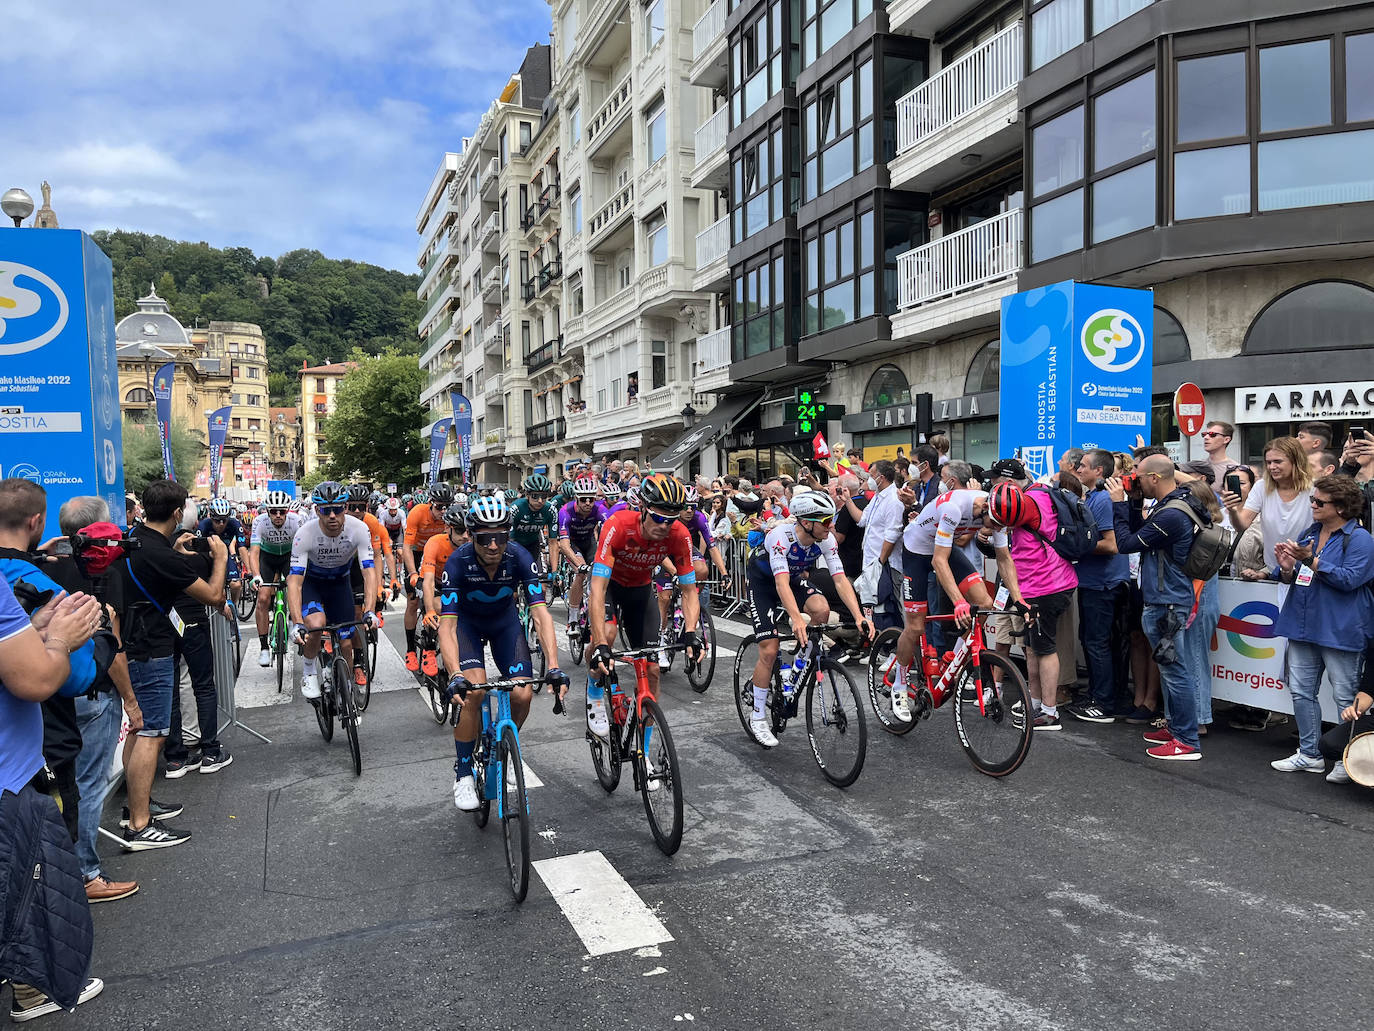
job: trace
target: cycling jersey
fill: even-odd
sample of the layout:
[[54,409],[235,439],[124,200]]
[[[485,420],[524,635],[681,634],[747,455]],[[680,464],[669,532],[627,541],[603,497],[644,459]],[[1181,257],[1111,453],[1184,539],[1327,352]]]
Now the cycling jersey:
[[368,529],[370,535],[374,556],[391,555],[391,538],[377,518],[368,513],[364,513],[361,518]]
[[594,503],[589,513],[583,516],[576,512],[576,500],[569,502],[559,510],[557,521],[559,539],[574,542],[595,542],[599,529],[608,516],[601,502]]
[[384,506],[379,506],[376,516],[384,528],[393,539],[399,536],[405,528],[407,519],[405,511],[399,507],[394,511]]
[[538,554],[546,532],[556,532],[558,525],[558,515],[552,503],[546,500],[538,511],[534,510],[528,499],[520,498],[511,506],[510,511],[512,523],[511,538],[534,555]]
[[442,518],[433,514],[429,503],[416,506],[407,516],[404,537],[405,544],[416,551],[422,551],[426,543],[436,535],[447,533],[447,527]]
[[797,541],[797,526],[793,523],[781,523],[766,534],[762,547],[755,551],[751,559],[751,565],[774,576],[784,573],[796,576],[813,566],[818,557],[823,557],[831,576],[845,576],[833,534],[829,534],[822,540],[805,547]]
[[338,536],[330,537],[324,531],[318,519],[307,522],[298,529],[292,544],[290,575],[319,579],[340,579],[348,577],[355,555],[363,569],[373,568],[374,560],[370,534],[365,524],[352,516],[346,516],[343,527]]
[[473,543],[466,543],[456,548],[444,565],[439,584],[442,614],[488,623],[499,620],[518,626],[515,619],[516,590],[524,590],[528,605],[543,604],[545,600],[537,569],[528,551],[513,542],[509,542],[495,573],[491,575],[480,565]]
[[641,536],[641,518],[638,512],[626,511],[615,514],[604,521],[596,549],[592,572],[593,576],[608,577],[616,584],[633,588],[650,584],[655,567],[666,557],[679,572],[678,582],[685,585],[695,584],[695,571],[692,563],[690,532],[679,520],[673,520],[668,536],[660,541],[648,541]]
[[701,511],[693,511],[689,519],[682,524],[688,529],[694,551],[699,554],[703,555],[715,544],[706,518]]
[[294,538],[303,520],[296,514],[288,512],[283,525],[279,528],[273,524],[268,514],[264,513],[257,516],[251,524],[250,545],[259,547],[262,553],[277,556],[290,554]]
[[221,530],[215,532],[211,518],[203,519],[198,525],[198,531],[202,537],[218,536],[226,545],[231,557],[235,554],[243,528],[236,518],[230,516]]
[[607,516],[623,511],[632,509],[628,502],[622,500],[609,507],[607,510]]
[[419,570],[422,577],[428,574],[433,574],[437,580],[445,567],[449,558],[456,549],[448,533],[443,535],[432,537],[425,546]]
[[[903,531],[903,546],[906,551],[923,555],[932,555],[936,546],[953,548],[956,537],[982,529],[984,525],[983,517],[974,515],[974,504],[988,497],[988,493],[980,490],[959,489],[939,495],[924,507],[915,521],[907,524]],[[1007,546],[1006,530],[998,529],[992,533],[992,546],[1003,548]]]

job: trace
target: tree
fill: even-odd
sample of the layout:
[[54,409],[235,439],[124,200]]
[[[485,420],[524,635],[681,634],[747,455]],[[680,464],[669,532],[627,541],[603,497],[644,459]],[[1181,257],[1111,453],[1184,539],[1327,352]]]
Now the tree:
[[[137,422],[125,417],[122,422],[125,486],[127,490],[139,494],[153,480],[162,478],[164,473],[159,432],[155,421]],[[171,428],[171,446],[174,471],[179,482],[188,487],[194,483],[195,476],[204,466],[207,459],[207,448],[203,440],[183,423],[173,422]]]
[[360,365],[345,376],[337,389],[334,413],[325,420],[323,429],[327,450],[332,457],[330,474],[341,481],[355,474],[375,482],[401,482],[411,479],[429,454],[419,434],[426,421],[426,410],[418,401],[425,377],[413,358],[391,348],[380,356],[370,358],[358,351],[351,356]]

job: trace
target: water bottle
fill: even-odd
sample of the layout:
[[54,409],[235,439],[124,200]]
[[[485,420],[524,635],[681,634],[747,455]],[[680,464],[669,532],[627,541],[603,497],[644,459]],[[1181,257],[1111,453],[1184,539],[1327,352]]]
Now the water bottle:
[[932,678],[938,677],[940,670],[940,661],[934,648],[928,644],[923,648],[923,657],[922,661],[923,669],[927,677]]
[[784,662],[781,669],[782,681],[782,690],[784,698],[791,699],[796,693],[800,683],[805,666],[805,658],[799,654],[790,665]]

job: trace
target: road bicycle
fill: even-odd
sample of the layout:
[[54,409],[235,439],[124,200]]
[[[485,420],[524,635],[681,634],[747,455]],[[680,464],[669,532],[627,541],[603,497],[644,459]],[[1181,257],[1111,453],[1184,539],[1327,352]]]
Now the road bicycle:
[[277,688],[278,693],[282,692],[284,686],[288,640],[289,614],[287,604],[285,582],[269,582],[261,585],[273,591],[271,614],[269,618],[269,647],[276,670]]
[[[569,609],[566,630],[570,657],[574,665],[580,665],[583,660],[585,647],[589,640],[588,613],[588,601],[591,587],[584,576],[582,599],[580,605],[574,610],[569,602]],[[584,574],[589,571],[590,566],[582,565],[577,569]],[[560,572],[568,567],[566,563],[560,566]],[[562,596],[568,597],[566,585]]]
[[[867,732],[861,693],[848,670],[822,652],[823,635],[841,630],[841,623],[811,625],[808,629],[806,645],[795,652],[795,658],[784,672],[784,643],[797,640],[793,634],[779,632],[779,649],[769,677],[767,706],[773,734],[781,736],[790,719],[797,717],[799,703],[804,703],[807,732],[814,759],[827,781],[841,788],[851,786],[861,773],[866,755]],[[739,720],[750,740],[758,743],[749,725],[754,713],[753,674],[759,658],[758,639],[752,634],[742,639],[734,664],[733,691]],[[780,606],[771,613],[774,627],[787,626],[790,618]]]
[[[242,666],[242,637],[236,610],[226,602],[229,613],[225,618],[228,625],[233,648],[233,666],[235,678],[240,674]],[[221,608],[220,614],[225,615],[226,608]]]
[[[438,644],[438,631],[427,626],[422,620],[417,629],[417,651],[422,660],[422,665],[418,675],[427,692],[432,715],[436,723],[442,725],[450,718],[451,712],[456,717],[457,706],[453,706],[447,690],[448,678],[443,665],[443,659]],[[435,653],[436,669],[435,674],[428,674],[423,671],[423,657],[428,649]]]
[[[699,585],[699,613],[697,625],[697,633],[704,652],[699,660],[684,655],[686,675],[689,683],[697,693],[703,693],[708,689],[715,670],[717,655],[717,645],[713,621],[709,609],[708,582]],[[681,600],[681,586],[674,580],[666,639],[670,643],[680,642],[685,631],[685,620]],[[668,652],[670,670],[672,666],[672,652]]]
[[[548,661],[544,654],[538,636],[536,624],[531,614],[531,610],[523,591],[517,594],[518,618],[531,655],[532,669],[537,677],[542,678],[547,671]],[[555,577],[551,574],[543,574],[540,578],[542,586],[551,589]]]
[[353,669],[343,650],[344,634],[353,635],[355,647],[359,645],[355,629],[366,624],[362,621],[351,621],[346,623],[330,624],[320,629],[306,631],[325,635],[320,657],[321,698],[312,701],[323,740],[332,741],[334,720],[336,716],[347,738],[355,776],[360,776],[362,767],[358,727],[360,711],[358,700],[359,685],[354,682]]
[[[895,649],[900,630],[892,627],[877,636],[869,657],[868,680],[870,703],[881,726],[892,734],[905,735],[953,696],[954,723],[959,743],[975,769],[994,778],[1014,772],[1026,758],[1033,735],[1032,708],[1025,680],[1018,667],[1008,658],[989,648],[984,633],[984,620],[993,610],[975,609],[972,623],[956,641],[953,649],[941,655],[921,637],[907,685],[913,717],[910,721],[899,720],[892,711],[891,693],[895,672]],[[927,622],[954,622],[954,614],[926,615]]]
[[239,622],[246,622],[252,618],[256,608],[256,592],[250,590],[246,581],[236,580],[231,582],[228,586],[231,591],[233,586],[237,585],[239,589],[238,599],[234,604],[236,615]]
[[[684,805],[680,770],[671,732],[660,706],[651,693],[648,670],[651,662],[656,663],[660,649],[657,645],[633,650],[611,652],[613,661],[626,663],[634,669],[636,681],[633,703],[621,689],[614,669],[602,680],[611,732],[606,740],[593,733],[588,722],[586,735],[598,781],[607,793],[614,792],[620,781],[622,764],[632,763],[634,788],[641,793],[648,822],[656,844],[665,855],[674,855],[680,847],[683,833]],[[668,650],[680,650],[686,646],[672,644]]]

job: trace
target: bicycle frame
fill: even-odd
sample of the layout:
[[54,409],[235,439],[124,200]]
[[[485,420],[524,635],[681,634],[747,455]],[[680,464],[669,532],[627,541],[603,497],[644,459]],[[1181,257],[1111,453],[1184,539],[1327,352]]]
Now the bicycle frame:
[[[485,756],[483,786],[483,795],[488,801],[497,800],[497,817],[504,817],[504,773],[496,746],[508,725],[519,742],[519,728],[514,722],[509,692],[524,685],[537,692],[542,683],[531,679],[514,679],[472,685],[472,689],[485,691],[481,707],[482,723],[478,738],[484,742]],[[492,713],[492,695],[496,695],[496,714]]]
[[[932,708],[939,708],[952,693],[952,688],[964,671],[971,663],[974,669],[981,665],[981,654],[987,647],[983,626],[984,618],[991,610],[974,610],[972,623],[960,638],[967,646],[959,661],[946,661],[940,656],[940,672],[937,678],[926,672],[923,661],[927,640],[923,630],[919,640],[919,647],[914,662],[920,664],[923,682],[932,699]],[[954,614],[926,615],[926,622],[955,622],[957,618]],[[980,714],[985,714],[985,703],[981,693],[978,700]]]

